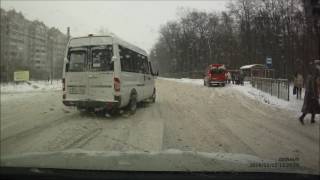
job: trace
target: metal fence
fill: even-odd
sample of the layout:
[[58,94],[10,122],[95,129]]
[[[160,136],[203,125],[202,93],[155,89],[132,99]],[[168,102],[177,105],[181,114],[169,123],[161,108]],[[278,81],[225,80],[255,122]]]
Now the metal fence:
[[279,79],[265,78],[261,78],[253,77],[251,81],[251,85],[256,88],[264,92],[268,93],[281,99],[283,99],[289,101],[290,91],[289,79]]

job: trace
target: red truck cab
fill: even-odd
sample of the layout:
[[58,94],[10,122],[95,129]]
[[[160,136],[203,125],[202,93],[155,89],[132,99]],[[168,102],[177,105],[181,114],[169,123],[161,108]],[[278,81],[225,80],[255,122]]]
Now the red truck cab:
[[227,79],[226,75],[227,71],[225,65],[223,64],[211,64],[206,68],[204,80],[204,84],[205,86],[209,86],[216,85],[225,86]]

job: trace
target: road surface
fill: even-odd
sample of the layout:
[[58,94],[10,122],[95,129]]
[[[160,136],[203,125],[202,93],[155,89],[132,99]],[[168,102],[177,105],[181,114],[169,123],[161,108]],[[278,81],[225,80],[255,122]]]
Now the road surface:
[[296,114],[289,111],[265,105],[258,101],[249,98],[242,94],[230,85],[226,87],[207,87],[158,79],[156,83],[157,89],[157,100],[155,104],[148,104],[138,109],[135,115],[130,116],[124,115],[108,118],[79,112],[74,108],[64,107],[61,101],[61,91],[53,91],[5,94],[1,94],[1,155],[16,154],[29,152],[57,151],[75,148],[98,151],[143,151],[147,152],[160,151],[168,149],[178,149],[186,151],[219,152],[250,154],[267,159],[276,159],[289,157],[299,157],[299,163],[313,169],[319,169],[319,120],[312,126],[308,121],[304,127],[299,124]]

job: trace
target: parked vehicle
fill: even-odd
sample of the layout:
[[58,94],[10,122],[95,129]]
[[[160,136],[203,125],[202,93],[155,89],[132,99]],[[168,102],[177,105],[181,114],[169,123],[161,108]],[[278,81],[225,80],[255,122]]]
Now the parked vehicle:
[[64,61],[65,61],[63,73],[63,104],[67,106],[76,106],[78,109],[90,111],[107,110],[107,112],[116,112],[121,108],[127,107],[130,112],[134,113],[138,102],[149,100],[155,103],[156,95],[155,78],[158,74],[154,73],[150,62],[145,51],[112,35],[108,36],[98,36],[88,35],[90,36],[72,38],[67,45],[67,49]]
[[224,64],[211,64],[206,68],[204,80],[204,85],[207,86],[217,85],[221,86],[225,86],[225,85],[227,81],[226,72],[227,74],[226,68]]

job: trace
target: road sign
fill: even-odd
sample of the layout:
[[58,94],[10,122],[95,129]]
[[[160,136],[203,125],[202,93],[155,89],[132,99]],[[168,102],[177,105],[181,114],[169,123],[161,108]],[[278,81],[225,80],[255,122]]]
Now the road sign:
[[29,71],[15,71],[14,74],[14,81],[29,81]]
[[272,58],[271,57],[267,57],[266,60],[266,64],[268,68],[272,68]]

